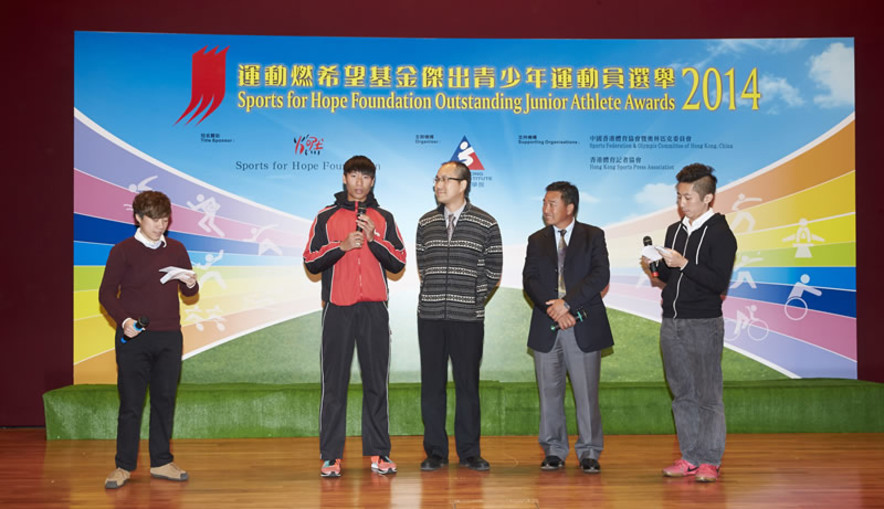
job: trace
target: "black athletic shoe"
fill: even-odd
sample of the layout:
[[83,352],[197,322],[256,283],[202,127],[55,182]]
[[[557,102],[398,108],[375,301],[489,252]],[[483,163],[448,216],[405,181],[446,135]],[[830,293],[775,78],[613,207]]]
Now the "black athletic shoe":
[[564,460],[556,456],[551,456],[546,457],[541,464],[541,469],[547,471],[558,470],[564,468],[565,464]]
[[593,474],[600,473],[600,465],[597,460],[592,458],[587,457],[582,459],[580,463],[580,467],[584,473]]

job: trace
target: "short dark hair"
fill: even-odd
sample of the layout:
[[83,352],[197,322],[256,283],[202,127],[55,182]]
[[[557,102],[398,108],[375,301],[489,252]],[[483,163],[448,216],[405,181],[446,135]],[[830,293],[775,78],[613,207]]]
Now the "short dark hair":
[[572,204],[574,205],[573,217],[577,217],[579,202],[579,192],[578,188],[569,182],[565,181],[559,181],[549,184],[546,188],[546,192],[555,191],[560,192],[563,201],[565,205]]
[[465,180],[467,184],[465,191],[465,196],[468,200],[471,187],[471,172],[467,165],[457,159],[443,162],[440,166],[452,165],[456,168],[457,172],[457,177]]
[[699,163],[692,163],[682,168],[676,177],[678,183],[693,183],[692,187],[698,194],[702,198],[709,194],[715,194],[716,190],[717,178],[713,175],[714,167]]
[[375,165],[368,157],[361,155],[356,155],[347,160],[344,164],[343,168],[343,172],[345,175],[353,172],[359,172],[373,178],[375,177],[376,169]]
[[133,200],[132,207],[134,215],[141,217],[146,216],[152,219],[161,219],[171,216],[171,203],[168,197],[162,192],[151,190],[138,193]]

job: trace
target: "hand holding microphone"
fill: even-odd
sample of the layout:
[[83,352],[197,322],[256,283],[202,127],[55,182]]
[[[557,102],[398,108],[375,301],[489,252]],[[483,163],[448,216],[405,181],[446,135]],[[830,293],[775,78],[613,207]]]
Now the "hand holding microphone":
[[374,238],[375,232],[375,226],[372,220],[367,214],[367,206],[365,202],[357,202],[357,214],[356,219],[357,227],[357,231],[363,234],[365,243],[371,242]]
[[131,339],[135,337],[148,327],[150,319],[146,316],[141,316],[136,320],[131,318],[126,321],[123,328],[123,335],[121,338],[121,343],[127,343],[127,338]]
[[[653,277],[659,277],[658,264],[660,263],[657,261],[649,261],[648,266],[650,272]],[[645,236],[643,239],[643,246],[649,246],[654,245],[650,236]]]
[[364,202],[356,202],[355,207],[356,211],[355,230],[349,233],[346,238],[342,241],[340,247],[343,251],[347,252],[351,250],[361,248],[366,240],[363,232],[365,225],[365,221],[360,219],[360,215],[364,214],[366,209]]
[[[575,322],[581,322],[585,320],[587,316],[587,312],[583,309],[579,309],[575,312],[571,311],[570,315],[574,318]],[[554,331],[558,331],[562,328],[559,323],[555,323],[550,326],[550,330]]]

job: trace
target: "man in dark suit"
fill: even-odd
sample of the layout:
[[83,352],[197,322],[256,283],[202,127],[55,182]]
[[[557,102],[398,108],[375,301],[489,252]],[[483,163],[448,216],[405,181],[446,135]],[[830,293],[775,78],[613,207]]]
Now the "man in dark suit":
[[543,216],[546,227],[529,236],[523,275],[523,288],[534,305],[527,345],[533,350],[540,401],[539,442],[546,456],[541,465],[542,470],[557,470],[563,468],[569,449],[564,407],[566,376],[570,378],[575,399],[579,437],[574,447],[581,469],[586,473],[598,473],[600,469],[598,459],[603,448],[603,435],[598,399],[601,350],[613,346],[613,339],[602,297],[610,276],[608,255],[603,231],[597,227],[576,221],[579,197],[578,189],[569,182],[555,182],[547,186],[543,204]]

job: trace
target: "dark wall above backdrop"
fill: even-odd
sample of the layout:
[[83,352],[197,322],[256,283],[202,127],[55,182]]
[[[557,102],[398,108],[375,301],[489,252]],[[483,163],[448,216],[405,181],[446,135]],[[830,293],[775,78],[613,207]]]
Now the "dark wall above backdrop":
[[402,2],[370,3],[342,2],[333,9],[311,2],[276,1],[188,3],[159,0],[150,4],[103,1],[88,1],[52,6],[21,3],[5,10],[2,35],[9,62],[3,86],[8,127],[4,130],[3,153],[12,204],[5,214],[13,229],[6,232],[6,265],[0,305],[5,328],[0,367],[0,426],[43,425],[42,393],[73,382],[72,292],[73,184],[71,177],[73,126],[73,47],[75,30],[137,32],[384,37],[623,39],[799,37],[854,37],[855,46],[856,106],[858,117],[856,139],[858,378],[884,383],[884,342],[880,342],[874,316],[884,300],[876,288],[873,257],[882,247],[875,227],[884,217],[876,190],[883,179],[876,172],[878,139],[875,117],[884,113],[878,85],[882,72],[878,63],[884,47],[879,27],[871,14],[871,1],[855,2],[851,9],[819,0],[777,3],[751,0],[729,9],[714,1],[679,2],[677,8],[658,2],[512,2],[504,8],[467,2],[450,2],[442,6]]

